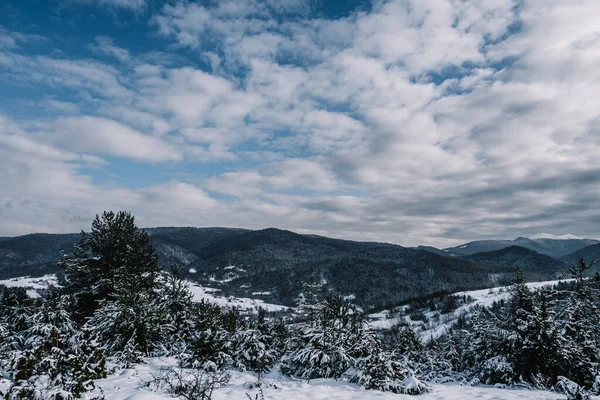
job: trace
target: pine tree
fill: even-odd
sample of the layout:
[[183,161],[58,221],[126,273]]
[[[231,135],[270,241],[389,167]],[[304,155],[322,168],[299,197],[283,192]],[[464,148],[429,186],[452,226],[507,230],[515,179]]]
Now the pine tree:
[[192,328],[186,340],[188,344],[186,353],[181,355],[181,362],[183,366],[201,366],[207,363],[213,363],[219,368],[231,363],[231,348],[230,332],[224,329],[224,315],[219,307],[204,300],[193,305],[191,319]]
[[148,235],[136,227],[133,215],[128,212],[104,212],[101,217],[97,215],[92,224],[90,233],[83,232],[72,253],[64,256],[58,265],[64,269],[66,282],[65,287],[66,291],[75,295],[76,300],[75,309],[77,317],[81,320],[91,315],[98,308],[100,300],[111,299],[117,292],[121,291],[121,299],[127,294],[148,292],[154,289],[159,271],[157,255],[149,242]]
[[93,348],[93,344],[81,342],[82,336],[77,330],[64,306],[58,292],[51,291],[46,300],[30,318],[30,327],[22,333],[25,338],[22,348],[12,352],[12,363],[13,384],[8,393],[8,398],[19,398],[46,399],[59,394],[65,398],[77,397],[93,387],[93,379],[104,377],[106,372],[102,353]]
[[262,374],[267,373],[276,360],[276,352],[271,345],[273,339],[267,334],[258,329],[247,326],[241,326],[233,335],[231,339],[231,352],[235,368],[243,370],[247,370]]
[[513,333],[510,338],[512,348],[505,357],[511,362],[516,378],[524,379],[531,382],[532,377],[540,372],[539,358],[539,352],[542,347],[541,339],[542,323],[541,315],[537,300],[531,291],[527,286],[520,270],[517,270],[516,277],[513,287],[508,309],[508,329]]
[[143,354],[148,356],[162,339],[160,335],[161,321],[161,309],[156,297],[147,292],[135,293],[119,292],[114,296],[116,300],[103,301],[92,317],[88,321],[86,325],[105,346],[110,355],[124,351],[129,342],[134,338],[135,342],[135,348]]
[[159,309],[156,310],[159,315],[160,325],[159,334],[160,350],[162,355],[180,355],[185,351],[187,343],[187,339],[190,335],[192,328],[192,300],[193,296],[189,289],[189,284],[180,273],[180,269],[176,266],[171,266],[170,272],[165,275],[161,275],[160,280],[157,305]]
[[358,359],[368,356],[369,347],[374,339],[373,333],[364,324],[361,314],[351,305],[339,296],[330,296],[323,302],[321,307],[309,309],[313,319],[306,320],[304,316],[302,321],[297,323],[291,327],[292,331],[286,347],[286,353],[282,359],[281,370],[286,374],[308,380],[318,378],[340,378],[351,368],[355,366]]
[[402,387],[401,382],[412,373],[406,365],[397,361],[393,361],[389,353],[385,352],[379,347],[375,346],[367,357],[359,363],[356,373],[352,376],[351,381],[361,384],[365,389],[387,391],[398,393],[402,392]]
[[598,294],[589,287],[584,287],[575,292],[572,292],[565,309],[565,316],[559,336],[562,345],[559,349],[558,361],[565,367],[562,375],[585,387],[592,387],[596,374],[600,367],[600,314],[597,303]]

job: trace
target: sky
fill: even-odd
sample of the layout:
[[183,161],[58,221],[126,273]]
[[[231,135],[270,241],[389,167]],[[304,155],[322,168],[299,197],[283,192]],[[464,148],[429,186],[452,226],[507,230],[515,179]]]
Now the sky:
[[273,227],[342,238],[445,247],[476,239],[522,237],[542,232],[597,238],[600,216],[600,2],[596,0],[224,0],[209,1],[107,0],[3,0],[0,5],[0,237],[37,232],[75,232],[89,227],[93,217],[105,210],[133,211],[139,226],[223,226],[259,229]]

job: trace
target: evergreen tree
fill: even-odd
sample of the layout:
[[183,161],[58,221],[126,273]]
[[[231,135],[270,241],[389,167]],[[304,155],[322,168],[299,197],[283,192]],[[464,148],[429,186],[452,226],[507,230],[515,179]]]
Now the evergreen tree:
[[532,377],[539,373],[541,368],[539,353],[543,346],[541,341],[542,325],[541,313],[536,298],[526,284],[521,271],[517,270],[515,282],[512,289],[512,294],[509,301],[507,327],[513,334],[510,336],[511,348],[506,355],[507,359],[511,362],[515,373],[515,378],[524,379],[531,382]]
[[231,348],[230,332],[224,329],[224,315],[219,307],[204,300],[193,305],[191,318],[192,328],[187,338],[188,347],[185,354],[182,355],[181,363],[185,366],[202,366],[206,363],[213,363],[219,368],[231,364]]
[[357,360],[368,356],[370,347],[375,339],[373,334],[365,325],[360,313],[340,296],[329,296],[320,307],[309,308],[310,318],[303,317],[303,321],[292,326],[291,336],[287,343],[287,351],[282,360],[281,372],[308,380],[318,378],[340,378],[351,368],[355,366]]
[[51,292],[47,300],[41,305],[31,317],[30,326],[23,334],[25,338],[23,348],[12,352],[11,370],[13,377],[13,384],[8,393],[8,398],[29,398],[33,399],[52,398],[55,394],[68,398],[76,397],[93,388],[93,380],[106,376],[103,352],[93,343],[91,343],[77,331],[57,292]]
[[157,256],[149,241],[148,235],[137,228],[132,214],[122,211],[117,213],[111,212],[104,212],[101,217],[97,215],[92,224],[90,233],[83,232],[72,253],[64,256],[58,265],[64,269],[66,282],[64,290],[75,295],[76,302],[75,307],[76,315],[80,320],[93,314],[99,305],[98,301],[112,298],[117,292],[121,292],[121,300],[127,296],[150,291],[154,289],[159,271]]
[[181,276],[180,269],[176,266],[172,266],[169,273],[160,277],[159,291],[157,305],[159,308],[158,312],[161,325],[159,330],[161,353],[164,355],[180,355],[185,351],[187,343],[187,339],[190,335],[192,328],[192,312],[193,306],[192,300],[193,296],[189,289],[189,283]]
[[241,326],[233,335],[231,339],[231,352],[235,368],[243,370],[247,370],[262,374],[268,372],[271,367],[276,361],[276,352],[272,345],[272,337],[259,329],[252,328],[247,326]]

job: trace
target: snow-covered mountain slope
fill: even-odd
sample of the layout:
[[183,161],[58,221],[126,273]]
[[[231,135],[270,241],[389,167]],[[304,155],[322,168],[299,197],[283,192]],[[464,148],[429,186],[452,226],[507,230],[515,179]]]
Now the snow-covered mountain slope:
[[548,233],[540,233],[530,236],[527,237],[530,239],[543,239],[564,240],[571,240],[571,239],[575,240],[584,239],[582,238],[571,234],[555,235]]
[[289,307],[267,303],[259,299],[241,298],[230,296],[227,297],[219,295],[220,290],[218,289],[206,287],[195,284],[190,284],[189,288],[193,295],[194,300],[197,301],[205,300],[223,307],[237,307],[244,311],[253,312],[257,312],[260,307],[268,311],[272,312],[281,311],[287,311]]
[[[510,286],[502,286],[493,288],[480,290],[459,292],[452,294],[457,297],[469,299],[467,303],[462,305],[452,312],[447,314],[443,314],[438,311],[431,311],[427,309],[420,310],[425,318],[418,321],[411,319],[410,315],[406,315],[406,306],[369,315],[371,325],[377,329],[388,329],[397,324],[403,322],[410,324],[423,340],[439,337],[448,331],[448,329],[456,324],[459,318],[470,315],[474,309],[480,306],[489,307],[495,302],[508,299],[510,295]],[[551,287],[559,283],[560,279],[555,281],[548,281],[527,283],[527,286],[535,290],[545,287]]]
[[[219,295],[220,289],[206,287],[190,282],[189,287],[195,301],[205,300],[223,307],[238,307],[241,311],[252,312],[257,312],[260,307],[271,312],[286,311],[289,307],[267,303],[260,299],[240,298],[229,296],[228,297]],[[58,285],[58,281],[55,275],[48,275],[36,278],[26,277],[16,278],[4,280],[0,280],[0,284],[9,287],[24,287],[30,297],[39,297],[38,291],[48,289],[49,287]]]
[[[465,399],[500,400],[544,400],[565,399],[565,395],[538,390],[496,388],[487,386],[470,387],[453,384],[432,384],[430,393],[414,396],[367,390],[361,388],[357,385],[346,382],[329,379],[316,379],[309,382],[285,378],[276,372],[268,375],[264,381],[276,387],[264,388],[264,399],[269,400],[362,400],[366,399],[393,400],[411,399],[428,400],[461,400]],[[95,382],[96,388],[101,388],[107,399],[116,400],[165,400],[174,399],[166,393],[154,391],[143,384],[152,379],[152,375],[157,375],[161,369],[173,365],[171,360],[152,358],[146,360],[145,364],[137,365],[134,369],[120,370],[107,378]],[[254,399],[258,391],[253,388],[256,378],[253,374],[232,371],[232,379],[226,387],[215,391],[212,398],[216,400],[240,400],[247,399],[246,392]],[[0,383],[0,390],[5,389]]]

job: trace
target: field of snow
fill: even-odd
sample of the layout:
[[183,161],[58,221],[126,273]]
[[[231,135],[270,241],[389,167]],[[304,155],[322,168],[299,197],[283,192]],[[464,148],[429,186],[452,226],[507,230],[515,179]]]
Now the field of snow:
[[218,293],[221,289],[210,288],[194,284],[190,284],[189,288],[193,295],[194,300],[197,301],[204,299],[212,303],[214,303],[224,307],[238,307],[242,310],[256,312],[260,306],[261,307],[268,311],[286,311],[288,307],[280,305],[265,303],[263,300],[246,298],[228,297],[219,296]]
[[[432,392],[418,396],[413,396],[364,390],[357,385],[341,381],[336,381],[329,379],[319,379],[308,382],[286,378],[275,372],[267,376],[264,382],[275,386],[264,389],[265,400],[356,400],[369,399],[392,400],[456,400],[471,399],[494,400],[519,400],[524,399],[539,400],[564,399],[567,397],[553,392],[522,389],[509,389],[484,386],[473,387],[454,384],[431,385]],[[172,360],[156,358],[147,359],[147,364],[139,365],[134,369],[123,370],[105,379],[96,381],[96,387],[101,388],[107,399],[116,400],[161,400],[174,399],[167,394],[148,387],[144,383],[152,380],[152,375],[156,375],[160,369],[175,364]],[[232,372],[232,379],[227,387],[214,391],[213,400],[242,400],[247,399],[246,392],[253,398],[258,393],[257,389],[252,389],[257,378],[249,373]]]
[[55,275],[46,275],[42,277],[33,278],[29,277],[23,277],[15,278],[4,280],[0,280],[0,285],[3,285],[7,287],[23,287],[27,289],[27,293],[29,297],[34,298],[40,297],[38,290],[42,290],[58,284],[58,281]]
[[[212,288],[201,286],[190,282],[189,288],[193,295],[194,301],[199,301],[203,299],[223,307],[239,307],[242,311],[257,312],[260,306],[269,312],[286,311],[289,307],[264,302],[264,300],[256,299],[218,296],[219,289]],[[37,290],[50,288],[49,287],[59,284],[55,275],[47,275],[39,278],[23,277],[4,280],[0,280],[0,285],[4,285],[8,287],[23,287],[27,289],[27,292],[30,297],[39,297]]]
[[[459,317],[467,315],[477,306],[482,306],[489,307],[495,302],[508,299],[510,295],[510,286],[504,286],[479,290],[459,292],[453,294],[460,297],[465,296],[470,297],[474,300],[468,304],[464,304],[453,312],[445,315],[435,311],[424,311],[424,314],[427,318],[428,322],[424,323],[420,321],[413,321],[407,316],[393,317],[389,310],[369,315],[370,322],[372,326],[378,329],[387,329],[401,322],[409,323],[415,330],[423,340],[440,337],[452,326],[456,323]],[[527,286],[534,290],[546,287],[550,287],[556,285],[560,280],[548,281],[526,283]]]
[[57,279],[55,275],[44,275],[46,276],[34,278],[30,277],[23,277],[15,278],[4,280],[0,280],[0,284],[9,287],[23,287],[33,289],[46,289],[50,286],[55,285],[58,283]]

